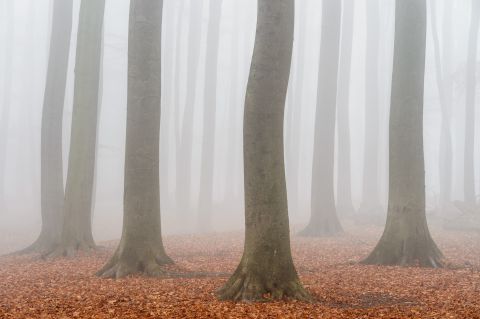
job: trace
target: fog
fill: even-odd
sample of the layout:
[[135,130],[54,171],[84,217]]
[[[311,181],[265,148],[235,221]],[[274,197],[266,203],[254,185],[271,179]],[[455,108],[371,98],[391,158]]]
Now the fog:
[[[2,126],[0,132],[6,137],[6,146],[0,149],[0,157],[5,158],[0,210],[0,239],[0,253],[22,248],[36,239],[41,227],[40,194],[40,139],[42,111],[48,61],[52,8],[52,0],[2,0],[0,10],[0,114]],[[162,60],[162,114],[160,162],[162,227],[164,234],[198,233],[197,218],[201,193],[202,151],[205,97],[205,78],[213,72],[206,68],[209,1],[203,0],[202,10],[194,11],[191,1],[165,0],[163,12]],[[220,19],[215,125],[213,180],[212,232],[243,230],[244,218],[242,128],[245,93],[255,38],[257,6],[254,0],[224,0]],[[94,238],[98,242],[120,238],[122,226],[127,96],[127,65],[129,0],[106,1],[103,41],[102,92],[99,124],[93,228]],[[295,13],[295,38],[286,112],[285,140],[296,139],[286,144],[286,170],[289,193],[289,216],[292,228],[297,229],[307,222],[310,215],[313,145],[321,29],[322,3],[316,0],[297,0],[295,4],[305,6]],[[394,0],[380,1],[378,70],[366,70],[367,0],[355,0],[351,72],[349,94],[351,153],[351,188],[354,207],[358,210],[362,202],[365,137],[366,74],[378,72],[378,135],[377,140],[379,201],[382,207],[380,215],[386,216],[388,191],[388,130],[393,52],[394,20]],[[464,148],[467,53],[469,35],[471,0],[452,1],[452,21],[451,66],[443,75],[453,84],[453,101],[451,110],[452,152],[452,201],[464,201]],[[451,209],[446,216],[441,214],[439,154],[441,119],[441,104],[437,81],[432,24],[428,21],[425,84],[424,129],[424,145],[426,174],[427,216],[434,225],[457,218],[462,212]],[[178,139],[188,94],[188,80],[192,74],[188,64],[189,30],[195,30],[195,40],[199,38],[198,67],[193,89],[196,93],[193,110],[191,157],[180,161],[177,157]],[[80,1],[75,0],[63,126],[64,180],[66,179],[72,115],[76,40]],[[475,104],[475,180],[477,197],[480,189],[480,110]],[[443,24],[443,15],[447,1],[436,1],[440,44],[442,48],[446,30]],[[191,168],[188,189],[177,189],[176,173],[186,170],[187,166]],[[300,88],[298,75],[301,64],[305,65]],[[298,162],[298,169],[293,171],[291,159]],[[190,26],[190,22],[198,21],[198,25]],[[8,103],[10,113],[5,112]],[[176,165],[183,165],[178,171]]]

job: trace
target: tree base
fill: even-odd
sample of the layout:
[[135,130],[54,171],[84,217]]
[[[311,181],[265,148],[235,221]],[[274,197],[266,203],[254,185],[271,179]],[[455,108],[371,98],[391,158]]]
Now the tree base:
[[120,254],[118,249],[117,251],[107,264],[99,271],[98,271],[96,275],[102,278],[119,279],[135,274],[141,274],[150,277],[161,277],[168,273],[165,271],[164,266],[173,264],[173,260],[163,252],[158,253],[154,253],[150,250],[149,252],[142,252],[128,253],[124,251]]
[[400,266],[415,266],[437,268],[443,267],[443,255],[431,238],[426,238],[421,241],[409,239],[404,240],[390,241],[385,240],[382,238],[379,243],[370,256],[361,262],[362,264],[369,265]]
[[239,302],[260,302],[272,300],[279,300],[290,299],[304,301],[311,301],[311,298],[298,279],[288,281],[274,280],[268,277],[268,274],[259,274],[247,270],[240,272],[236,272],[229,280],[224,287],[217,292],[217,295],[220,300],[227,300]]
[[338,236],[344,233],[343,229],[338,221],[333,221],[331,222],[314,225],[310,223],[305,229],[298,233],[298,236],[307,237],[329,237]]
[[81,251],[88,252],[97,250],[97,246],[93,243],[87,242],[81,241],[83,242],[77,242],[69,244],[65,243],[55,244],[50,249],[46,250],[47,252],[42,255],[42,259],[49,259],[63,257],[68,257],[66,258],[74,257],[77,253]]

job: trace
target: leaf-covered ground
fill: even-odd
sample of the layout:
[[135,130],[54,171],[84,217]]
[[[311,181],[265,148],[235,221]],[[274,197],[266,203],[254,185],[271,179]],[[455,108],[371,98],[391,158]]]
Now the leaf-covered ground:
[[[42,260],[35,256],[0,257],[0,318],[353,318],[480,318],[480,233],[434,232],[434,236],[447,258],[448,267],[444,269],[430,269],[364,266],[356,264],[372,249],[381,233],[381,228],[371,228],[362,231],[358,228],[350,228],[345,236],[329,239],[306,239],[293,236],[293,248],[296,265],[303,282],[315,299],[314,303],[284,302],[253,304],[222,302],[216,300],[214,293],[227,279],[223,274],[232,272],[239,261],[243,247],[242,234],[236,233],[196,236],[168,236],[165,241],[168,252],[177,262],[176,270],[181,270],[187,274],[185,278],[151,279],[138,277],[115,281],[96,278],[94,274],[110,255],[116,243],[104,243],[105,249],[73,259]],[[195,274],[204,272],[212,273],[210,277],[194,278]]]

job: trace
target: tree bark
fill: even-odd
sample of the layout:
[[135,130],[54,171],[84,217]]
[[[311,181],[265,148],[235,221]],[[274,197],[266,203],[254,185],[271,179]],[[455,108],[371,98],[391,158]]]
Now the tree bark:
[[470,30],[468,48],[466,80],[466,97],[465,120],[464,173],[464,197],[466,203],[472,206],[476,204],[475,183],[475,170],[474,165],[475,155],[475,115],[476,93],[476,78],[477,62],[478,36],[480,24],[480,1],[472,0]]
[[392,265],[416,265],[430,267],[438,267],[442,265],[441,253],[432,239],[428,228],[425,209],[425,175],[423,145],[423,112],[426,36],[426,0],[396,0],[396,26],[390,121],[390,172],[389,203],[386,226],[382,237],[374,250],[364,263],[369,264]]
[[176,194],[176,198],[177,208],[180,214],[184,216],[189,212],[192,200],[191,191],[191,169],[192,151],[193,129],[197,88],[197,78],[199,63],[201,40],[201,32],[203,5],[204,0],[191,0],[190,5],[190,18],[188,35],[187,74],[187,82],[185,106],[183,112],[183,119],[181,125],[181,132],[180,143],[177,147],[177,168],[176,173],[177,177]]
[[51,30],[50,53],[47,72],[47,76],[42,115],[41,142],[41,202],[42,224],[41,232],[37,240],[22,252],[37,252],[44,253],[60,240],[63,218],[62,214],[64,201],[62,135],[62,128],[63,116],[71,37],[73,0],[55,0],[53,4],[53,13]]
[[353,41],[355,1],[356,0],[344,0],[343,5],[341,43],[338,80],[337,107],[337,130],[338,138],[337,171],[337,203],[336,208],[339,214],[344,215],[353,215],[354,209],[352,200],[351,181],[351,150],[350,127],[350,85]]
[[221,15],[223,0],[210,0],[210,5],[209,12],[210,12],[207,37],[207,46],[206,63],[205,80],[203,126],[203,142],[201,163],[200,188],[199,201],[198,224],[198,229],[203,232],[207,232],[211,230],[213,202],[215,147],[216,133],[217,90],[217,84],[218,60],[220,40],[220,29]]
[[322,23],[319,70],[318,74],[317,107],[315,123],[314,150],[313,159],[311,205],[311,216],[309,224],[299,235],[305,236],[332,236],[343,232],[336,211],[334,195],[334,160],[335,126],[338,70],[339,60],[341,17],[341,2],[337,0],[323,0]]
[[129,49],[127,126],[125,165],[124,219],[122,237],[120,243],[113,257],[98,274],[103,277],[112,278],[121,278],[134,273],[141,273],[151,276],[157,276],[163,273],[162,266],[173,262],[165,252],[162,241],[160,212],[159,165],[160,117],[161,95],[161,46],[162,12],[163,1],[132,0],[130,4]]
[[379,188],[379,137],[380,115],[379,76],[379,62],[380,48],[379,44],[380,20],[379,0],[367,0],[367,11],[366,13],[367,29],[365,75],[365,137],[362,197],[362,202],[359,210],[362,215],[377,215],[381,210]]
[[105,0],[82,0],[80,10],[79,28],[77,38],[77,48],[75,72],[74,95],[69,162],[63,211],[63,221],[61,237],[46,256],[50,257],[63,256],[72,256],[79,250],[89,250],[95,248],[91,225],[93,188],[94,180],[96,143],[98,114],[102,32],[105,4]]
[[290,247],[289,225],[284,158],[284,110],[291,63],[294,27],[294,0],[259,0],[256,38],[245,103],[244,124],[244,148],[246,224],[244,254],[236,271],[219,293],[221,299],[240,301],[258,301],[266,298],[279,299],[285,298],[308,299],[308,295],[301,284],[293,264]]

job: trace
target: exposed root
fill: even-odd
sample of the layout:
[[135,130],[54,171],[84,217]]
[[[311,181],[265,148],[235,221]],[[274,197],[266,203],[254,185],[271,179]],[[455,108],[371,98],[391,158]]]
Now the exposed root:
[[95,244],[91,244],[84,242],[80,242],[82,243],[68,244],[62,243],[53,245],[50,249],[46,250],[47,252],[42,255],[42,259],[51,259],[63,257],[70,258],[75,256],[79,251],[89,252],[97,250],[97,246]]
[[407,243],[401,241],[395,244],[395,246],[385,244],[381,241],[370,255],[360,263],[367,265],[403,266],[404,267],[412,266],[436,268],[442,268],[444,265],[443,255],[436,245],[433,240],[429,240],[428,243],[424,244],[419,243],[415,244],[411,242]]
[[305,229],[298,233],[298,236],[307,237],[329,237],[338,236],[343,234],[343,229],[338,221],[337,221],[327,223],[318,225],[313,225],[311,222]]
[[169,275],[169,273],[164,266],[173,264],[173,261],[165,254],[161,254],[144,256],[140,259],[123,256],[119,257],[120,253],[116,253],[104,267],[95,274],[101,278],[116,279],[120,279],[135,274],[141,274],[150,277],[164,277]]
[[268,277],[268,275],[264,276],[257,274],[250,273],[236,272],[229,280],[226,285],[217,292],[217,295],[220,300],[229,300],[239,302],[263,302],[271,300],[281,300],[288,299],[304,301],[308,302],[311,301],[311,297],[298,280],[284,281],[279,280],[275,281]]

